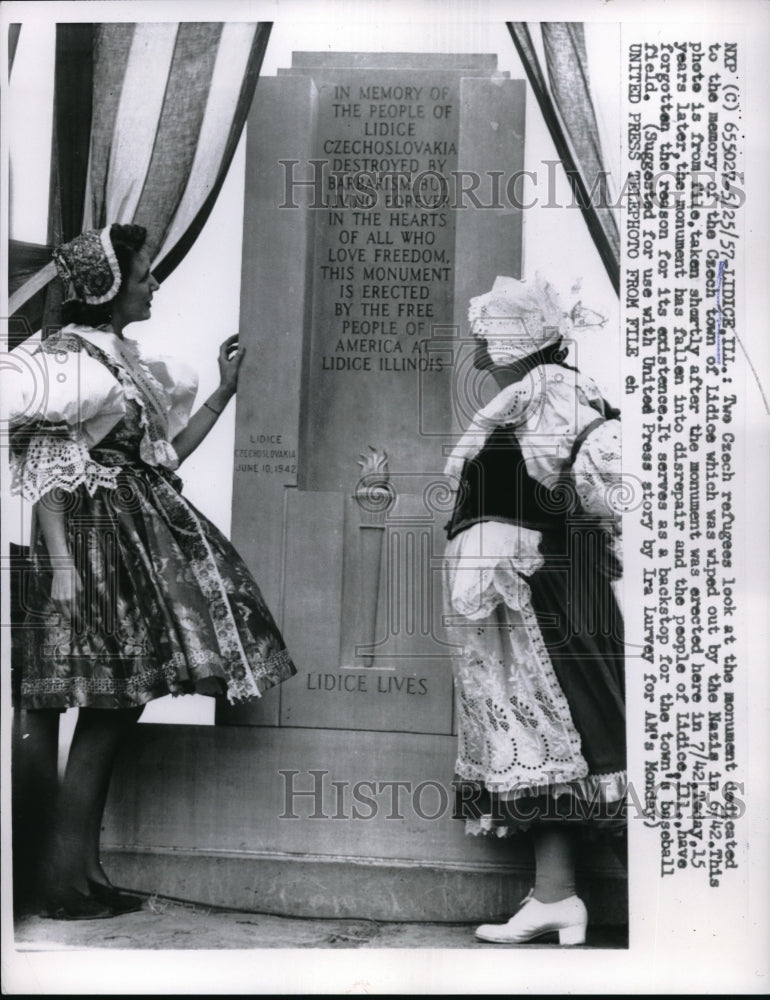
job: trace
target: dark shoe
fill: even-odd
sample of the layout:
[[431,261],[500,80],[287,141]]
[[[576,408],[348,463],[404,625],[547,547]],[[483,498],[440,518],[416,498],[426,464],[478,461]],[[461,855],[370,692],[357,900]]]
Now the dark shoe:
[[98,902],[107,906],[112,910],[115,916],[138,911],[142,909],[144,901],[142,897],[125,893],[110,885],[106,885],[89,879],[88,883],[91,897]]
[[47,897],[46,903],[43,915],[52,919],[69,920],[107,919],[114,915],[113,909],[105,903],[85,894],[74,888],[69,888]]

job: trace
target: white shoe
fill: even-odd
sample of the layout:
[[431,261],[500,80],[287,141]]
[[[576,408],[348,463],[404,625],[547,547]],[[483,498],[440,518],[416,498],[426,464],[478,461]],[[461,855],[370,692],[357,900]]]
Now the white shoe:
[[587,912],[584,903],[575,895],[555,903],[545,904],[536,900],[531,893],[525,898],[516,914],[504,925],[482,925],[475,930],[476,937],[487,942],[510,944],[527,942],[547,932],[558,931],[560,945],[566,946],[584,944],[587,924]]

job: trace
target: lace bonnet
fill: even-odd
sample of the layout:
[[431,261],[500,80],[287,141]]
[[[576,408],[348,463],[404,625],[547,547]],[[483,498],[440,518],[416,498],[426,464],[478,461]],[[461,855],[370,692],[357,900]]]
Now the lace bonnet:
[[557,294],[553,287],[538,274],[531,282],[498,275],[491,290],[485,294],[471,299],[468,314],[473,336],[486,342],[487,351],[493,363],[500,365],[510,364],[559,341],[571,328],[571,317],[563,311]]
[[94,306],[111,301],[118,293],[121,283],[120,269],[110,237],[110,226],[101,229],[86,231],[69,242],[58,246],[52,254],[59,275],[66,288],[66,301],[77,300]]

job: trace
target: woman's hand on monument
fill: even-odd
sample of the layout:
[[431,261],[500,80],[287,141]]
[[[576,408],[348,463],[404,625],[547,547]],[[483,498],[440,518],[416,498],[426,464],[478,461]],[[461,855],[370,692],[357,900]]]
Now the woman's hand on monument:
[[218,360],[220,375],[220,388],[231,394],[236,393],[240,366],[245,355],[245,348],[241,348],[238,343],[239,334],[234,334],[226,339],[220,346]]

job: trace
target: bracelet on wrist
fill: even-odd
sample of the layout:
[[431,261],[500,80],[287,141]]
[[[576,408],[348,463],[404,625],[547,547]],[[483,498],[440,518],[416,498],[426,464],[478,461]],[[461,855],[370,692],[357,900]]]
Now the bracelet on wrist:
[[223,411],[217,410],[213,407],[207,402],[204,402],[203,406],[219,417]]

